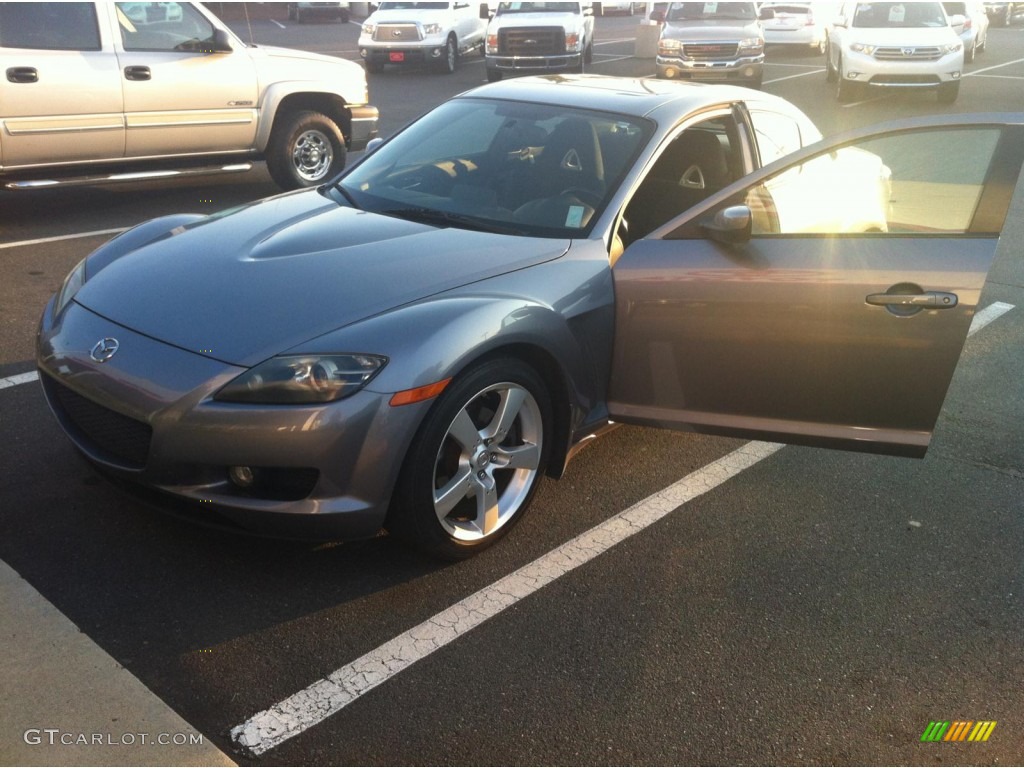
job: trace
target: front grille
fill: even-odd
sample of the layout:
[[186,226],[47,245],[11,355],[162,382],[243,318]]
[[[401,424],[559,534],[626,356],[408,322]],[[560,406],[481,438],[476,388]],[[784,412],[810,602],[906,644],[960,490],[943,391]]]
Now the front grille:
[[935,75],[914,75],[910,74],[902,75],[886,75],[876,75],[871,78],[870,82],[876,84],[884,84],[931,85],[939,84],[940,78]]
[[905,47],[880,47],[875,50],[874,58],[884,60],[899,60],[930,61],[940,59],[942,54],[939,48],[934,46],[920,47],[909,46]]
[[41,378],[51,403],[62,417],[62,421],[82,447],[103,459],[130,469],[143,469],[147,462],[153,429],[147,424],[104,407],[75,392],[45,374]]
[[538,27],[536,28],[511,28],[499,30],[498,36],[499,54],[513,56],[534,56],[557,55],[565,53],[565,33],[560,27]]
[[683,50],[684,56],[691,59],[700,60],[732,60],[737,57],[738,49],[738,44],[734,42],[729,43],[701,43],[683,44]]
[[374,41],[380,42],[400,44],[410,42],[414,42],[422,40],[419,28],[416,24],[402,23],[404,24],[381,24],[376,27],[373,37]]

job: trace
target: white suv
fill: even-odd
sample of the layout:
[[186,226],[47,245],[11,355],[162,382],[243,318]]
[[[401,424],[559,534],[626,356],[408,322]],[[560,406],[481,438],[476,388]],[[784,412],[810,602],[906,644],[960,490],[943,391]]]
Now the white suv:
[[483,47],[486,20],[480,18],[477,8],[465,0],[384,0],[362,25],[357,47],[369,73],[381,73],[386,65],[433,64],[448,74],[454,72],[459,58]]
[[[842,102],[852,101],[868,87],[903,88],[923,88],[937,90],[940,103],[952,103],[957,99],[964,62],[963,46],[941,2],[906,1],[900,2],[844,3],[842,12],[830,29],[826,63],[827,79],[836,84],[837,99]],[[953,17],[952,21],[963,23],[963,17]]]

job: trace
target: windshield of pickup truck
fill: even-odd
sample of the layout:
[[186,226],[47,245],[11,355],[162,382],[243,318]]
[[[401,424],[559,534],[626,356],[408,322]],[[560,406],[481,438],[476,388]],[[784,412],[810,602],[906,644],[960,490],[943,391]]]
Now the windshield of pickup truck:
[[752,21],[757,18],[755,4],[751,2],[673,2],[670,6],[666,17],[668,21],[711,20],[733,20]]
[[535,1],[515,2],[499,2],[497,9],[497,14],[550,12],[557,13],[580,13],[580,3],[576,2],[555,1],[547,2],[540,0]]
[[430,1],[422,2],[398,0],[387,0],[379,4],[378,9],[383,11],[396,10],[443,10],[449,8],[449,3],[445,1],[434,0]]
[[901,28],[944,27],[949,25],[940,2],[882,2],[878,3],[859,3],[851,25],[856,28]]

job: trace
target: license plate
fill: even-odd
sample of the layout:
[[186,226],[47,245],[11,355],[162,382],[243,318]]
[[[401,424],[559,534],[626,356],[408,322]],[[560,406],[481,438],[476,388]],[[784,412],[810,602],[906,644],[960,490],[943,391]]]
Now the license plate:
[[389,52],[389,60],[392,62],[404,62],[404,52]]

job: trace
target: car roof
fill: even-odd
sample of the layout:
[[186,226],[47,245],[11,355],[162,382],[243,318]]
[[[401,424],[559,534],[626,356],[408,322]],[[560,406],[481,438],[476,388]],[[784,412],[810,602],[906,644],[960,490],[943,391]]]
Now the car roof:
[[612,112],[639,117],[660,118],[673,118],[716,104],[744,101],[776,106],[785,111],[793,111],[793,106],[781,98],[739,86],[706,84],[646,78],[631,78],[586,74],[532,76],[505,80],[481,86],[462,93],[459,97],[483,97]]

